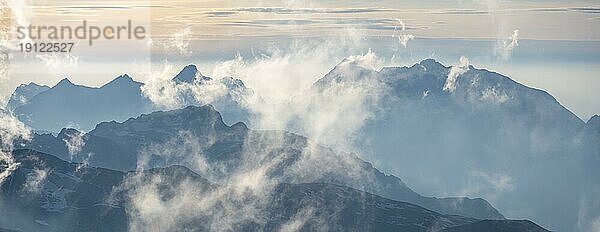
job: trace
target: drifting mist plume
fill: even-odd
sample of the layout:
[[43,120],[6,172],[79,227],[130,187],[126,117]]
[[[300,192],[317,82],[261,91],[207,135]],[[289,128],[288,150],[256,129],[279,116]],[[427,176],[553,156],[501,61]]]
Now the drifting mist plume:
[[68,138],[63,139],[67,147],[69,156],[70,156],[71,160],[72,160],[74,156],[80,153],[82,149],[85,144],[85,139],[84,134],[77,131],[76,132],[67,134],[66,137]]
[[[261,215],[265,214],[266,207],[274,181],[266,176],[266,172],[281,160],[265,160],[266,153],[259,152],[250,154],[243,154],[237,168],[228,168],[226,164],[208,165],[205,155],[201,152],[205,146],[198,142],[200,138],[192,135],[188,132],[181,132],[178,140],[184,144],[183,148],[170,150],[172,144],[168,143],[162,145],[156,144],[143,151],[158,154],[177,163],[188,164],[200,173],[203,178],[205,176],[220,184],[208,188],[204,185],[199,186],[187,179],[174,181],[169,174],[157,173],[144,176],[141,171],[135,175],[128,177],[121,187],[129,192],[130,210],[132,217],[130,225],[131,231],[146,231],[150,229],[159,227],[165,230],[184,230],[194,224],[200,224],[213,231],[231,231],[246,223],[252,222],[262,224]],[[174,186],[170,190],[171,194],[165,196],[162,186]]]
[[228,124],[234,124],[240,121],[248,122],[248,113],[244,110],[248,105],[260,103],[263,100],[251,89],[246,87],[242,81],[229,76],[218,78],[213,78],[203,75],[197,69],[195,65],[188,65],[173,78],[172,65],[166,63],[159,67],[150,68],[145,84],[140,87],[142,95],[151,101],[154,109],[165,110],[169,110],[181,108],[192,105],[199,106],[210,104],[223,114],[224,121]]
[[[0,0],[0,77],[0,92],[9,91],[9,84],[10,77],[9,73],[11,66],[10,60],[12,56],[10,52],[17,49],[16,47],[19,43],[16,37],[16,30],[13,29],[19,26],[25,26],[29,25],[29,19],[32,17],[31,2],[26,0]],[[0,97],[0,105],[4,106],[7,101],[6,97]],[[19,42],[27,43],[31,43],[31,39],[27,38]]]
[[[4,91],[2,90],[10,88],[1,83],[7,83],[7,81],[9,77],[8,73],[9,71],[9,55],[8,53],[4,53],[0,51],[0,91]],[[8,98],[6,97],[0,97],[0,105],[3,106],[8,102]],[[2,49],[1,46],[0,49]]]
[[512,191],[514,187],[514,181],[511,176],[501,173],[492,173],[484,171],[476,170],[472,170],[468,175],[470,181],[468,187],[463,190],[462,195],[486,195],[487,199],[493,200],[496,195],[490,194],[486,194],[484,193],[494,192],[498,195],[508,192]]
[[67,70],[77,67],[79,60],[79,58],[70,53],[51,53],[49,54],[36,54],[35,59],[39,60],[47,69],[49,72],[58,73],[63,73]]
[[206,81],[201,84],[191,83],[174,83],[169,80],[157,83],[153,83],[147,86],[142,87],[142,92],[151,99],[153,103],[157,104],[160,108],[173,109],[180,108],[192,104],[197,104],[201,105],[215,102],[219,98],[227,94],[227,87],[222,83],[216,80]]
[[[380,182],[372,181],[376,173],[364,171],[369,170],[354,153],[355,137],[358,131],[376,112],[382,96],[388,93],[389,86],[382,83],[377,72],[382,63],[372,50],[362,55],[351,56],[336,65],[326,65],[333,60],[327,46],[303,46],[294,53],[278,52],[248,60],[240,56],[215,66],[212,76],[218,78],[232,76],[242,79],[247,86],[260,94],[265,102],[249,101],[242,106],[251,113],[252,128],[277,130],[276,131],[250,132],[243,139],[241,152],[221,153],[217,156],[206,156],[212,147],[220,147],[218,134],[211,134],[212,129],[206,130],[208,135],[184,129],[172,135],[169,140],[145,145],[138,157],[138,171],[158,166],[177,164],[189,167],[200,176],[216,184],[214,188],[206,190],[178,183],[166,199],[160,191],[165,176],[158,176],[158,181],[125,181],[122,187],[126,189],[136,189],[128,195],[132,203],[129,209],[135,215],[131,227],[142,231],[158,225],[152,223],[163,219],[156,218],[162,213],[171,213],[164,223],[169,229],[182,230],[193,221],[199,220],[215,230],[229,230],[248,221],[258,224],[265,223],[260,217],[265,211],[265,202],[273,202],[273,187],[281,183],[297,183],[318,182],[335,180],[335,183],[354,183],[353,188],[374,190]],[[196,94],[206,94],[206,91],[190,91],[189,82],[175,83],[169,75],[158,78],[156,82],[148,81],[144,87],[145,95],[168,108],[181,107],[183,94],[194,94],[193,99],[202,99]],[[306,214],[298,212],[296,218],[285,224],[283,229],[301,226],[305,215],[310,215],[311,209],[307,203]],[[209,80],[197,72],[192,82],[198,86]],[[347,152],[336,153],[317,144],[328,145]],[[282,130],[297,132],[307,136],[308,140]],[[459,68],[466,69],[468,62],[464,57]],[[316,67],[326,66],[325,70],[335,67],[325,74]],[[178,209],[169,207],[169,202],[183,206]],[[199,213],[198,208],[206,209]],[[403,184],[398,180],[395,184]]]
[[[138,162],[138,174],[127,178],[120,188],[128,191],[128,198],[131,203],[128,212],[132,212],[132,221],[130,225],[133,231],[143,231],[161,225],[168,230],[184,230],[188,225],[199,222],[215,231],[227,231],[239,229],[239,225],[255,224],[261,227],[266,223],[262,216],[269,212],[268,203],[280,200],[273,198],[275,185],[282,183],[300,183],[313,182],[337,176],[367,185],[373,182],[369,173],[365,173],[364,165],[352,154],[336,153],[309,141],[302,137],[282,131],[246,132],[238,135],[242,135],[241,151],[209,156],[205,152],[224,145],[220,141],[230,133],[221,134],[218,129],[212,130],[214,125],[200,131],[196,128],[189,128],[193,131],[179,131],[175,137],[163,143],[150,144],[141,149]],[[184,165],[216,185],[209,189],[204,189],[200,186],[191,185],[187,182],[173,182],[174,186],[166,196],[161,190],[163,185],[170,182],[169,176],[156,173],[151,176],[139,177],[143,171],[154,166],[166,166],[174,164]],[[302,213],[285,225],[298,225],[302,220]],[[236,130],[246,131],[238,126]],[[310,212],[310,208],[301,211]],[[168,217],[160,216],[167,213]],[[195,110],[191,108],[183,110]]]
[[[3,17],[3,19],[0,19],[1,26],[8,31],[1,31],[2,33],[0,36],[0,52],[16,49],[15,44],[19,44],[14,40],[17,40],[15,34],[16,30],[12,30],[18,26],[26,27],[30,25],[30,21],[33,16],[33,7],[32,1],[26,0],[0,0],[0,13]],[[20,41],[26,43],[32,43],[31,38],[25,38]]]
[[161,44],[166,51],[177,51],[181,55],[191,55],[192,51],[189,49],[190,43],[192,39],[193,33],[191,26],[187,26],[180,29],[169,36],[168,40]]
[[[367,102],[377,102],[378,96],[383,94],[379,82],[374,76],[366,77],[362,74],[374,71],[381,67],[382,62],[370,49],[366,54],[347,57],[332,70],[332,75],[364,79],[359,81],[350,81],[329,85],[320,90],[312,89],[313,82],[324,75],[323,71],[331,68],[336,60],[343,60],[335,55],[354,45],[351,39],[339,41],[327,41],[323,43],[295,43],[285,52],[280,49],[274,49],[251,59],[244,58],[239,54],[233,59],[216,64],[212,71],[212,78],[204,76],[198,71],[194,70],[195,76],[191,81],[183,82],[171,80],[174,67],[168,63],[158,68],[149,68],[148,78],[142,88],[142,93],[161,109],[175,109],[190,105],[212,104],[227,117],[226,109],[220,106],[224,100],[236,102],[237,106],[250,114],[247,121],[252,128],[265,129],[288,130],[304,134],[320,143],[348,148],[348,136],[352,136],[370,114],[370,110],[362,106]],[[240,78],[243,82],[230,77]],[[233,124],[238,121],[228,121]]]
[[469,61],[467,57],[461,56],[460,61],[459,59],[460,63],[456,66],[452,66],[449,73],[443,88],[444,91],[453,92],[454,92],[456,88],[456,84],[458,77],[467,71],[468,71],[469,67]]
[[[275,50],[270,54],[251,59],[245,59],[239,55],[235,58],[216,65],[212,71],[214,79],[205,77],[198,71],[192,83],[177,83],[171,80],[172,66],[166,64],[160,69],[154,70],[142,88],[142,93],[161,109],[171,109],[180,108],[190,104],[195,105],[212,104],[218,106],[218,102],[227,95],[235,101],[246,111],[250,112],[250,127],[261,129],[287,130],[303,134],[319,143],[350,151],[354,150],[350,139],[362,125],[373,114],[372,106],[377,103],[379,97],[385,94],[386,90],[374,74],[381,66],[382,62],[370,49],[366,54],[347,57],[326,75],[333,78],[340,77],[348,78],[344,81],[327,83],[319,89],[312,88],[313,82],[324,75],[321,71],[331,68],[325,66],[332,60],[337,60],[333,56],[337,44],[330,42],[322,44],[294,44],[292,53],[284,53],[280,50]],[[249,94],[239,88],[231,88],[226,80],[233,81],[229,76],[242,79],[247,86],[259,94]]]
[[151,70],[145,83],[141,88],[142,94],[152,101],[159,109],[172,109],[181,108],[187,105],[201,105],[213,103],[228,93],[227,87],[222,81],[206,78],[199,72],[191,74],[194,78],[189,82],[179,82],[172,80],[171,74],[174,69],[170,64],[166,63],[161,67],[156,67]]
[[415,38],[414,35],[405,33],[406,29],[406,25],[405,24],[402,20],[398,19],[396,19],[400,25],[401,26],[399,35],[396,35],[397,28],[395,26],[394,31],[394,35],[393,33],[392,37],[397,37],[401,45],[405,48],[407,47],[407,43],[411,40]]
[[[198,186],[188,179],[179,180],[174,177],[162,173],[146,174],[142,172],[137,172],[128,176],[119,187],[119,190],[125,190],[128,194],[126,196],[130,206],[127,211],[131,215],[129,226],[129,231],[145,231],[157,229],[163,231],[172,231],[181,230],[196,217],[205,213],[205,207],[201,198],[207,190],[205,186]],[[176,187],[168,189],[174,193],[170,196],[164,196],[160,190],[172,185]]]
[[510,59],[511,56],[514,49],[519,45],[518,42],[519,30],[514,30],[510,37],[498,43],[494,51],[497,56],[501,59],[506,61],[506,60]]
[[[277,53],[248,62],[239,56],[233,60],[224,62],[213,70],[214,75],[229,75],[241,78],[248,87],[255,90],[265,102],[251,101],[245,106],[253,116],[250,121],[253,128],[285,130],[301,133],[321,144],[333,145],[339,148],[350,149],[347,138],[353,135],[360,127],[372,112],[364,106],[369,102],[377,102],[377,98],[385,92],[381,85],[374,75],[362,75],[375,72],[382,65],[380,60],[370,49],[366,54],[351,56],[346,58],[327,74],[330,78],[345,77],[350,78],[343,82],[329,83],[321,89],[312,88],[317,79],[310,79],[324,76],[321,70],[327,70],[332,66],[319,68],[335,59],[331,54],[328,44],[316,46],[305,46],[295,52],[284,55]],[[350,81],[354,77],[358,81]]]
[[165,164],[179,164],[190,168],[203,177],[211,181],[216,182],[225,176],[223,165],[211,165],[207,159],[203,151],[214,144],[216,138],[212,137],[208,137],[203,142],[190,131],[180,131],[178,135],[165,143],[157,144],[152,144],[143,148],[138,157],[137,169],[142,170],[151,168],[154,164],[150,163],[155,156],[159,156],[161,161]]
[[255,90],[266,101],[272,104],[277,103],[282,103],[288,101],[291,95],[296,95],[309,88],[317,78],[324,75],[324,71],[335,65],[340,58],[335,56],[337,49],[332,41],[324,44],[294,44],[288,49],[290,53],[276,47],[268,51],[255,57],[243,57],[239,55],[231,60],[222,62],[216,65],[212,72],[212,76],[216,78],[230,76],[242,79],[246,85]]
[[26,190],[32,193],[39,193],[42,187],[44,182],[48,176],[49,172],[48,170],[40,169],[35,169],[28,173],[26,177],[25,186],[24,186]]
[[291,232],[300,231],[300,230],[305,223],[310,219],[315,217],[314,214],[315,209],[310,207],[307,207],[298,212],[290,221],[281,226],[280,230],[278,231],[283,232]]
[[[365,69],[374,70],[374,71],[380,68],[381,66],[380,61],[379,63],[378,58],[374,52],[370,49],[369,50],[366,54],[358,55],[351,56],[347,58],[339,64],[338,63],[338,67],[346,67],[350,65],[354,65]],[[349,73],[349,75],[356,75],[353,73]]]
[[167,108],[173,107],[174,108],[179,106],[180,102],[175,84],[171,82],[172,75],[175,71],[175,67],[171,64],[167,62],[163,62],[161,65],[154,66],[148,63],[138,65],[144,67],[136,71],[141,76],[146,77],[144,84],[141,88],[141,93],[153,102],[156,106]]
[[[18,26],[27,27],[34,15],[32,6],[34,6],[33,2],[29,0],[0,0],[0,4],[1,8],[0,12],[4,17],[1,22],[3,27],[7,27],[9,31],[8,30],[5,34],[2,30],[2,40],[0,40],[0,47],[1,51],[5,49],[12,49],[19,43],[15,43],[16,37],[14,28]],[[20,41],[26,43],[32,43],[31,38],[25,38]],[[7,22],[3,21],[7,19],[9,20]]]
[[0,176],[0,185],[6,177],[10,176],[13,171],[17,168],[19,164],[15,162],[12,156],[12,152],[13,148],[14,140],[19,139],[30,139],[31,134],[28,128],[21,122],[15,117],[7,113],[0,112]]

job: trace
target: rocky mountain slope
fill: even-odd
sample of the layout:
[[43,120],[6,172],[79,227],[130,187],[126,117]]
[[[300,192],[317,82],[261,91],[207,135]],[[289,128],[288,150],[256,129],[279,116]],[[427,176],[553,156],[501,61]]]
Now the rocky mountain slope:
[[[74,163],[69,163],[52,156],[30,150],[18,150],[12,154],[20,164],[18,168],[0,187],[0,208],[7,209],[0,212],[0,226],[8,230],[21,231],[43,230],[48,231],[120,231],[135,230],[145,215],[136,209],[133,195],[145,187],[153,185],[158,196],[157,201],[170,204],[181,196],[181,186],[194,186],[193,191],[184,193],[197,196],[192,204],[203,202],[203,198],[218,190],[219,186],[210,182],[185,167],[173,166],[137,172],[126,173]],[[260,230],[270,231],[287,228],[294,228],[303,231],[312,231],[325,228],[329,231],[349,231],[353,230],[368,231],[441,231],[445,229],[449,231],[462,231],[466,228],[489,231],[546,231],[531,222],[505,220],[497,221],[481,220],[457,216],[443,215],[412,204],[387,199],[351,188],[328,184],[309,183],[311,184],[282,184],[275,186],[272,194],[267,198],[271,200],[256,212],[262,212],[259,218],[238,221],[230,226],[235,230],[253,231]],[[181,215],[174,224],[165,223],[158,225],[164,229],[202,231],[220,229],[210,222],[226,209],[220,208],[221,204],[209,205],[202,213],[191,211]],[[243,211],[236,211],[240,218],[244,218]],[[135,181],[143,184],[131,185]],[[168,215],[156,215],[168,218]],[[152,181],[160,178],[159,182]]]

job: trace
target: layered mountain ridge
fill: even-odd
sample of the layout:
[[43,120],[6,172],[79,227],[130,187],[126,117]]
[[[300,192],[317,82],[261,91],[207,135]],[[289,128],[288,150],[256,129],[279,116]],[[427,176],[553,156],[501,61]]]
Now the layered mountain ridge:
[[[219,187],[184,167],[174,166],[127,173],[66,162],[49,155],[29,150],[19,150],[12,153],[21,166],[0,187],[0,205],[16,209],[0,218],[0,225],[8,231],[12,230],[78,231],[86,230],[101,231],[125,231],[139,228],[139,221],[147,220],[136,213],[135,204],[127,196],[139,190],[127,187],[130,181],[137,180],[151,183],[158,178],[164,180],[158,183],[157,193],[165,203],[178,198],[172,193],[182,186],[194,186],[198,194],[209,194]],[[529,231],[547,231],[529,221],[495,220],[483,220],[440,214],[412,204],[387,199],[346,187],[330,184],[308,183],[306,184],[281,184],[275,187],[272,195],[268,196],[271,200],[263,209],[265,214],[261,220],[240,220],[229,226],[233,229],[251,231],[261,230],[270,231],[282,229],[303,214],[308,206],[316,207],[317,211],[301,224],[299,229],[310,231],[322,228],[338,231],[360,230],[365,231],[397,230],[406,231],[457,231],[467,231],[463,228],[475,228],[487,231],[504,231],[508,230]],[[165,224],[160,225],[162,229],[205,231],[209,231],[213,222],[220,214],[207,213],[181,216],[177,225]],[[39,179],[41,172],[46,173]],[[327,217],[325,221],[318,219]]]
[[[66,127],[72,127],[87,131],[93,129],[95,125],[101,122],[114,120],[121,121],[142,114],[164,109],[164,107],[156,104],[143,93],[142,89],[144,83],[133,80],[129,75],[124,74],[97,88],[74,84],[67,78],[62,79],[54,87],[41,86],[34,83],[19,86],[12,95],[6,108],[13,112],[18,118],[33,129],[39,131],[57,132]],[[182,96],[173,96],[181,99],[181,106],[194,105],[203,105],[209,103],[204,99],[198,99],[192,88],[186,90],[184,87],[197,88],[202,92],[202,85],[215,84],[223,85],[225,89],[224,96],[219,96],[215,99],[210,98],[212,104],[217,106],[221,110],[228,113],[226,119],[233,118],[227,122],[235,123],[237,118],[242,118],[247,121],[243,111],[239,110],[241,102],[246,98],[255,94],[238,79],[227,77],[216,80],[201,74],[194,65],[188,65],[171,80],[174,86],[183,89]],[[158,91],[165,90],[162,86]]]
[[[577,199],[584,200],[592,195],[598,197],[598,185],[584,180],[593,180],[598,167],[596,147],[600,140],[587,134],[589,126],[562,105],[547,92],[522,85],[503,75],[474,67],[447,67],[432,59],[428,59],[409,67],[387,67],[378,71],[362,67],[352,62],[340,63],[341,67],[336,67],[312,86],[315,91],[324,93],[339,86],[376,87],[367,90],[383,94],[365,107],[374,114],[361,129],[355,142],[360,154],[373,158],[378,167],[401,176],[419,192],[427,192],[448,195],[457,194],[480,195],[494,198],[493,203],[503,212],[515,212],[507,217],[525,216],[553,229],[564,231],[585,231],[576,215],[588,206],[580,206]],[[587,211],[590,215],[600,216],[598,209]],[[379,85],[365,85],[365,79]],[[561,207],[562,212],[554,211],[554,207]]]
[[[374,93],[364,106],[374,116],[368,118],[358,131],[354,144],[360,157],[367,157],[377,168],[401,177],[417,192],[429,195],[474,196],[490,199],[501,212],[509,212],[508,218],[529,218],[552,230],[567,231],[585,231],[600,214],[599,208],[591,199],[598,198],[597,169],[600,164],[598,126],[598,117],[593,117],[586,123],[564,107],[550,93],[522,85],[506,76],[470,65],[465,67],[447,67],[432,59],[427,59],[408,67],[386,67],[378,71],[350,60],[343,61],[313,85],[311,94],[315,95],[346,86],[365,88]],[[79,162],[84,161],[121,170],[130,170],[138,165],[138,152],[157,153],[157,143],[184,143],[189,131],[170,130],[167,134],[152,130],[154,119],[164,128],[173,126],[167,118],[177,113],[167,111],[133,119],[125,120],[158,109],[137,89],[132,91],[143,107],[124,113],[119,117],[73,118],[46,126],[44,122],[45,112],[36,109],[62,102],[72,97],[70,93],[54,97],[38,97],[52,89],[39,88],[40,93],[25,95],[25,104],[12,109],[20,119],[35,129],[53,131],[76,125],[90,133],[82,133],[86,143],[80,151],[70,154],[65,142],[74,137],[65,131],[57,136],[37,135],[29,147]],[[224,151],[246,150],[244,142],[249,138],[270,139],[281,136],[280,132],[259,132],[245,129],[247,124],[253,129],[252,114],[242,100],[250,90],[241,80],[230,78],[218,79],[227,87],[226,95],[213,103],[228,126],[242,120],[246,124],[235,124],[235,133],[223,133],[228,130],[217,122],[205,131],[194,131],[193,136],[202,135],[200,144],[222,160],[233,157],[222,157]],[[172,81],[177,85],[193,85],[214,80],[201,74],[194,65],[185,67]],[[307,142],[300,135],[309,135],[308,130],[299,123],[291,122],[292,128],[280,128],[296,133],[284,136],[289,143],[306,147]],[[172,161],[188,163],[180,157],[166,157],[156,154],[147,154],[152,157],[150,166],[162,166]],[[207,103],[194,98],[189,90],[180,96],[183,104],[200,106]],[[73,107],[74,111],[58,113],[53,116],[63,118],[62,114],[81,115],[89,113]],[[395,196],[351,185],[356,188],[394,199],[406,200]],[[444,213],[442,206],[425,205],[420,201],[420,206]],[[69,89],[80,89],[76,86],[65,85]],[[50,99],[46,104],[37,97]],[[477,203],[478,207],[488,203]],[[147,132],[153,136],[143,136]]]
[[[18,142],[20,148],[33,149],[55,155],[65,160],[71,160],[75,162],[87,162],[89,165],[124,171],[136,170],[142,161],[146,162],[143,167],[148,168],[177,164],[192,167],[193,170],[206,172],[206,176],[216,177],[212,181],[221,182],[237,170],[262,168],[267,163],[267,176],[287,183],[325,182],[345,185],[393,199],[410,202],[440,212],[478,218],[503,219],[502,215],[483,199],[423,197],[409,189],[399,178],[383,174],[368,163],[351,154],[337,153],[330,149],[312,144],[305,137],[282,131],[258,131],[250,130],[241,122],[228,127],[222,120],[220,114],[211,106],[190,106],[180,110],[157,112],[130,119],[122,123],[112,122],[99,123],[95,129],[81,136],[82,145],[76,153],[69,153],[70,134],[79,134],[73,130],[63,130],[57,137],[47,134],[34,136],[30,142]],[[207,166],[218,170],[205,170],[200,167],[193,168],[197,159],[205,160]],[[190,145],[190,147],[174,148],[175,152],[160,146],[181,146]],[[305,152],[309,152],[318,157],[307,159]],[[320,172],[305,173],[316,168],[320,169]],[[355,176],[347,176],[349,169]],[[324,164],[332,166],[319,167]]]

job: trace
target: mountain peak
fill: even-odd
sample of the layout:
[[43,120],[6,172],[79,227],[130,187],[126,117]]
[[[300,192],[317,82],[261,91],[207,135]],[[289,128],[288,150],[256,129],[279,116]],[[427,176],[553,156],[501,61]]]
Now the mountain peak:
[[128,74],[124,74],[119,76],[114,80],[121,80],[133,82],[133,80]]
[[196,66],[192,64],[190,64],[183,68],[172,80],[176,82],[177,84],[182,83],[192,83],[196,80],[196,76],[201,75],[198,70]]
[[32,82],[28,83],[30,84],[20,84],[15,90],[13,94],[26,94],[31,92],[35,92],[33,95],[46,90],[50,88],[50,87],[44,85],[40,85],[36,83]]
[[595,115],[593,116],[588,120],[586,124],[593,127],[597,127],[600,128],[600,117],[599,115]]
[[158,111],[148,114],[143,114],[135,118],[131,118],[121,123],[113,122],[103,122],[96,125],[95,129],[88,134],[109,138],[117,137],[126,134],[128,135],[137,134],[141,136],[154,132],[162,134],[178,132],[184,130],[194,131],[201,135],[213,131],[222,131],[228,127],[223,121],[219,112],[211,105],[205,105],[203,106],[190,106],[180,109],[168,111]]
[[27,84],[20,84],[17,88],[17,89],[28,88],[33,88],[48,87],[44,85],[40,85],[34,82],[30,82]]
[[244,89],[246,89],[246,87],[242,80],[233,78],[228,76],[221,79],[221,82],[231,89],[239,88]]
[[53,88],[58,87],[62,87],[73,86],[76,84],[73,84],[68,78],[64,78],[56,84]]
[[376,75],[377,71],[372,66],[369,62],[370,58],[363,56],[353,56],[345,59],[339,63],[322,78],[313,83],[313,87],[320,88],[324,88],[324,87],[334,83],[351,82],[358,81],[370,78]]
[[425,68],[427,70],[435,70],[445,68],[447,68],[439,62],[431,58],[427,58],[429,59],[425,59],[419,62],[418,64]]
[[70,137],[82,135],[83,133],[75,129],[71,128],[62,128],[57,137],[58,138],[68,138]]
[[139,82],[134,81],[129,75],[125,74],[119,76],[103,86],[102,87],[115,85],[118,86],[126,85],[130,85],[138,83]]

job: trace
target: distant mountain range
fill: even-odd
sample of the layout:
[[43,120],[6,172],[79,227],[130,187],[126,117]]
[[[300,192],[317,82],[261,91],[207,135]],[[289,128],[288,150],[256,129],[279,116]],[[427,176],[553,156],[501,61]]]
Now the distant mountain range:
[[[504,219],[502,215],[483,199],[424,197],[412,191],[397,177],[386,175],[352,154],[338,153],[330,149],[310,143],[307,138],[283,131],[258,131],[250,130],[241,122],[228,127],[222,120],[220,114],[211,106],[196,107],[190,106],[183,109],[164,112],[157,112],[130,119],[122,123],[108,122],[98,124],[95,129],[85,134],[72,129],[64,129],[55,137],[50,134],[35,135],[30,141],[16,141],[16,147],[31,149],[54,155],[64,160],[87,163],[94,166],[123,171],[133,171],[140,167],[151,168],[172,165],[181,165],[186,166],[215,182],[224,182],[237,170],[249,170],[260,169],[267,164],[267,176],[285,183],[324,183],[341,184],[396,200],[410,202],[438,212],[482,219]],[[82,146],[74,153],[69,151],[69,143],[79,136]],[[200,160],[207,162],[202,166],[198,166],[194,163]]]
[[28,84],[22,84],[18,86],[11,96],[8,103],[6,109],[13,110],[23,105],[28,103],[33,97],[40,93],[50,89],[50,87],[46,86],[39,85],[32,82]]
[[[597,115],[585,122],[566,109],[547,92],[522,85],[501,74],[470,66],[460,69],[444,66],[431,58],[409,67],[387,67],[376,71],[349,60],[344,60],[313,85],[306,96],[324,96],[329,91],[345,87],[364,88],[371,93],[363,104],[372,116],[367,118],[352,142],[358,149],[358,155],[378,168],[402,177],[416,192],[442,196],[470,196],[485,197],[509,217],[528,218],[552,230],[565,231],[587,231],[600,214],[600,187],[598,183],[600,162],[600,120]],[[210,180],[221,180],[232,170],[244,166],[229,160],[238,160],[248,148],[247,139],[259,140],[257,144],[272,144],[271,138],[284,137],[285,141],[277,141],[278,149],[288,151],[311,144],[302,135],[311,136],[302,122],[291,122],[281,129],[293,132],[247,130],[246,125],[254,129],[256,114],[248,109],[246,98],[261,98],[240,80],[232,78],[212,79],[201,74],[194,65],[189,65],[170,81],[172,85],[184,89],[175,96],[182,107],[189,105],[200,106],[210,103],[222,116],[205,107],[150,113],[157,110],[166,110],[142,93],[143,84],[123,75],[99,89],[78,86],[64,80],[52,88],[31,84],[18,87],[7,107],[29,126],[40,131],[62,132],[56,135],[40,134],[24,147],[59,156],[63,159],[124,171],[135,170],[142,156],[145,166],[154,167],[176,164],[187,166]],[[360,172],[376,173],[372,186],[365,186],[364,179],[316,179],[304,176],[287,182],[300,183],[307,180],[346,185],[391,199],[410,202],[444,214],[459,214],[467,217],[498,219],[500,214],[483,200],[467,201],[454,211],[451,206],[456,199],[437,199],[419,196],[393,176],[386,176],[369,164],[360,164]],[[222,170],[209,172],[177,154],[167,157],[159,144],[189,144],[189,137],[200,136],[193,144],[200,146],[201,150],[180,149],[179,153],[206,153],[210,164],[217,163]],[[209,102],[198,98],[194,86],[216,83],[225,87],[226,92]],[[65,142],[75,138],[86,140],[81,148]],[[339,154],[322,146],[316,146],[319,152]],[[281,156],[293,165],[296,155]],[[66,127],[78,127],[86,133],[68,129],[60,131]],[[357,157],[352,163],[337,166],[349,167],[361,160]],[[273,177],[288,178],[285,174],[274,172]],[[279,156],[262,157],[268,161]],[[322,161],[326,164],[338,164],[332,161]],[[326,136],[336,137],[333,131]],[[210,119],[205,122],[196,118]]]
[[[577,216],[583,211],[589,218],[600,217],[600,206],[589,198],[600,198],[600,185],[597,181],[600,155],[598,147],[600,140],[593,132],[598,115],[586,123],[565,108],[547,92],[522,85],[500,74],[471,66],[460,69],[456,67],[446,67],[430,58],[410,67],[387,67],[377,71],[362,67],[359,63],[346,61],[342,62],[313,85],[313,91],[318,93],[345,86],[363,87],[365,80],[378,83],[373,91],[381,95],[366,106],[375,116],[369,118],[356,137],[355,143],[364,157],[374,157],[373,162],[380,168],[400,176],[417,191],[442,195],[464,194],[483,196],[490,199],[503,212],[510,212],[508,217],[528,217],[551,229],[562,231],[587,231],[593,219],[585,220]],[[302,134],[302,128],[293,130]],[[450,79],[453,72],[458,76]]]
[[[162,109],[163,107],[154,103],[142,93],[141,87],[145,84],[134,80],[125,74],[98,88],[75,85],[66,78],[62,80],[53,87],[41,86],[35,83],[23,84],[16,88],[10,99],[6,108],[11,111],[23,122],[35,130],[42,131],[57,132],[66,127],[77,128],[86,131],[93,129],[95,125],[101,122],[114,120],[122,121],[132,117]],[[172,84],[179,87],[184,86],[200,86],[210,83],[216,82],[226,88],[224,95],[205,103],[202,99],[196,99],[194,93],[182,91],[181,95],[173,96],[179,99],[182,106],[191,105],[202,105],[211,103],[227,114],[226,119],[233,118],[227,123],[235,123],[237,119],[241,118],[247,121],[243,111],[237,110],[242,108],[239,104],[244,95],[253,95],[252,90],[246,88],[240,80],[229,77],[214,80],[201,74],[193,64],[186,67],[171,80]]]
[[[2,212],[0,220],[3,230],[10,231],[125,231],[133,229],[135,225],[130,222],[139,216],[129,203],[128,192],[137,190],[123,187],[127,179],[134,176],[143,182],[156,178],[163,178],[158,193],[165,202],[174,198],[171,193],[182,185],[197,187],[197,194],[208,194],[219,187],[213,183],[182,166],[172,166],[138,172],[127,173],[66,162],[52,156],[30,150],[18,150],[12,154],[21,165],[0,187],[0,203],[3,208],[12,210]],[[330,184],[307,183],[305,184],[281,184],[275,187],[268,203],[264,206],[261,221],[242,220],[230,226],[235,231],[275,231],[293,225],[299,213],[308,206],[315,207],[315,211],[302,223],[296,229],[303,231],[312,231],[326,228],[330,231],[516,231],[547,231],[529,221],[497,220],[484,220],[440,214],[412,204],[387,199],[351,188]],[[220,216],[207,208],[203,215],[181,215],[180,222],[184,227],[170,228],[168,224],[156,224],[166,230],[180,230],[207,231],[211,229],[211,221]],[[49,170],[38,183],[32,186],[32,178],[41,170]]]
[[[8,107],[17,115],[19,119],[34,129],[46,131],[57,131],[65,127],[92,128],[97,122],[111,120],[124,120],[132,116],[151,111],[151,102],[142,96],[140,88],[143,84],[135,81],[127,75],[123,75],[99,88],[93,88],[74,84],[65,78],[51,88],[39,87],[34,83],[19,86],[10,98]],[[37,94],[28,94],[38,92]]]

